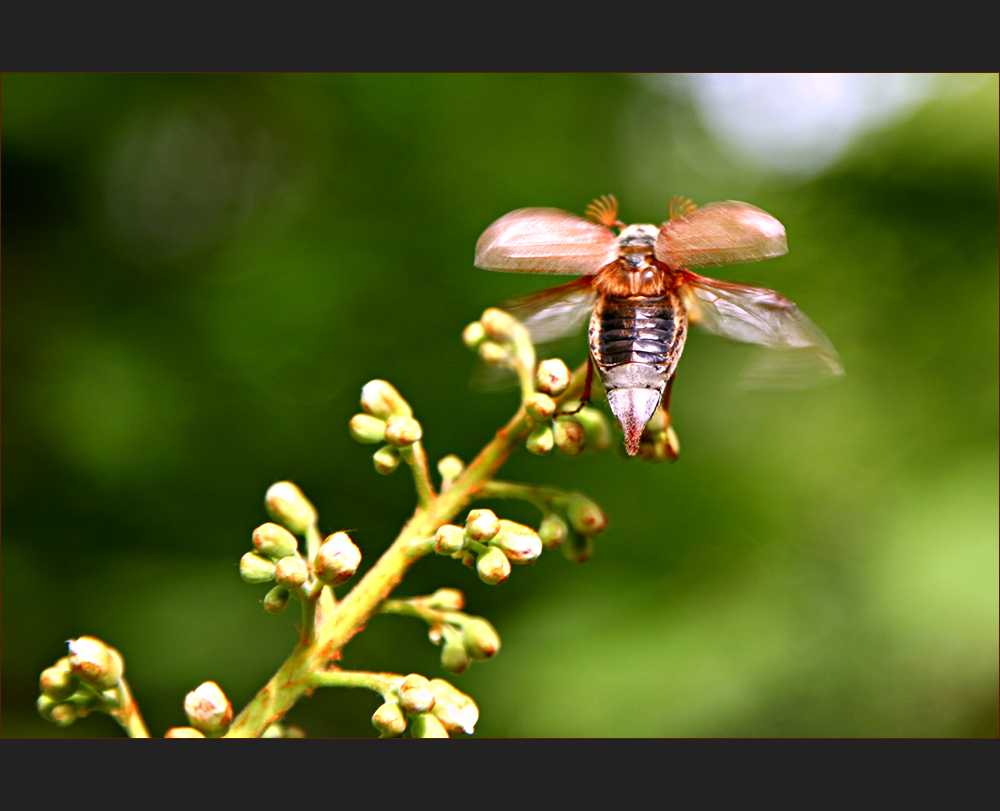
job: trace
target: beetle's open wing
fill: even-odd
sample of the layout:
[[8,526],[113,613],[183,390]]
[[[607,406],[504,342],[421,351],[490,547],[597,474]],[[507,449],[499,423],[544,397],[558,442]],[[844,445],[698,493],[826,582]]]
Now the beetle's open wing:
[[725,201],[705,205],[682,217],[668,221],[661,226],[654,248],[655,257],[672,269],[711,267],[757,260],[782,255],[788,251],[784,228],[778,220],[755,206],[735,201]]
[[486,269],[515,272],[578,275],[594,274],[603,266],[618,257],[617,238],[611,230],[601,225],[560,210],[551,208],[527,208],[514,211],[502,217],[489,226],[476,243],[475,266]]
[[548,343],[570,335],[580,330],[588,320],[593,307],[595,294],[592,289],[590,277],[583,277],[565,284],[512,298],[501,304],[500,308],[510,313],[527,328],[534,344]]
[[742,342],[757,344],[777,350],[753,358],[750,367],[744,375],[744,383],[752,386],[793,388],[815,385],[844,374],[843,367],[833,346],[823,333],[790,300],[771,290],[718,281],[682,270],[682,291],[690,320],[717,334]]

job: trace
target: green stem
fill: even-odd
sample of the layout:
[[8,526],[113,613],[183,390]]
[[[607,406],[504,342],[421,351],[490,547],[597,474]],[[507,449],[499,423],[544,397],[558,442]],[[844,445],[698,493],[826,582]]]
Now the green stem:
[[117,708],[111,709],[110,713],[131,738],[151,738],[150,734],[142,718],[137,705],[134,700],[126,680],[121,678],[116,689]]
[[404,677],[398,674],[386,673],[377,673],[353,671],[330,670],[312,674],[310,678],[313,687],[345,687],[369,689],[380,694],[385,702],[395,699],[397,687]]

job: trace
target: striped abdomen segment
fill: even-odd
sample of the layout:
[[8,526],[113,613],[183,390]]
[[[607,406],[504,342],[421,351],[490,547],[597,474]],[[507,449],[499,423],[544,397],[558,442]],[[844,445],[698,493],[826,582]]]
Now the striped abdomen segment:
[[635,363],[661,367],[668,378],[672,374],[682,350],[686,333],[686,319],[674,296],[669,294],[658,298],[604,298],[599,300],[593,314],[590,332],[590,347],[597,365],[604,368],[627,363]]

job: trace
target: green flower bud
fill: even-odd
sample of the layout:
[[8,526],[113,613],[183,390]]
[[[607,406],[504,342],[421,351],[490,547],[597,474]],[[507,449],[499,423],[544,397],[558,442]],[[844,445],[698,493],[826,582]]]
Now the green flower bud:
[[78,687],[78,681],[71,671],[71,666],[68,657],[63,657],[54,665],[44,670],[40,677],[40,693],[56,702],[66,700],[75,693]]
[[501,523],[493,511],[488,509],[473,509],[468,514],[465,527],[465,533],[469,539],[485,544],[492,540],[500,530]]
[[399,703],[391,701],[381,705],[372,716],[372,725],[385,737],[393,737],[401,735],[406,727],[407,719]]
[[313,568],[318,579],[329,586],[338,586],[350,579],[357,570],[361,560],[361,553],[359,549],[345,532],[338,532],[329,536],[321,545],[315,557]]
[[277,560],[293,554],[297,551],[297,541],[294,535],[280,525],[273,523],[265,523],[254,530],[252,540],[254,551],[260,556]]
[[483,341],[478,348],[478,353],[481,359],[486,363],[491,365],[502,364],[506,363],[508,359],[508,354],[504,347],[499,344],[492,341]]
[[457,526],[451,525],[443,525],[436,531],[434,548],[436,553],[440,555],[451,555],[464,549],[468,540],[463,529]]
[[448,672],[456,674],[460,674],[466,671],[471,664],[469,655],[464,645],[458,641],[446,641],[443,646],[441,656],[441,667]]
[[303,535],[317,521],[317,513],[314,506],[307,499],[299,488],[291,482],[283,481],[272,485],[266,493],[265,504],[270,516],[296,534]]
[[474,733],[474,727],[479,717],[478,707],[472,698],[458,690],[448,682],[441,679],[435,679],[430,681],[430,689],[434,692],[437,699],[433,713],[449,731],[462,731],[470,735]]
[[473,617],[466,621],[462,630],[462,642],[471,658],[476,661],[485,661],[493,657],[500,649],[500,638],[494,627],[485,619]]
[[170,729],[165,733],[164,738],[206,738],[205,734],[198,730],[191,727],[176,727]]
[[595,408],[585,407],[575,416],[583,427],[586,437],[586,449],[599,452],[609,449],[612,442],[612,433],[610,425],[604,413]]
[[430,689],[429,683],[426,678],[418,674],[412,674],[403,679],[397,689],[397,694],[400,706],[407,714],[412,715],[429,712],[433,707],[436,700],[434,693]]
[[566,364],[560,358],[543,360],[539,363],[536,373],[536,385],[539,391],[555,396],[561,395],[569,385],[571,378],[571,373]]
[[385,431],[385,441],[396,448],[405,448],[420,440],[422,436],[422,428],[419,422],[411,417],[403,416],[394,416],[387,419]]
[[568,527],[565,520],[559,515],[555,513],[548,513],[544,516],[539,528],[538,533],[543,545],[549,549],[555,549],[562,545],[568,534]]
[[486,334],[482,324],[477,321],[467,325],[463,331],[462,336],[463,343],[469,348],[475,350],[484,339]]
[[264,596],[263,605],[266,612],[273,614],[283,613],[289,602],[291,594],[287,588],[283,586],[275,586]]
[[376,472],[383,475],[388,475],[394,472],[398,467],[401,461],[401,457],[398,450],[390,445],[386,445],[381,448],[374,454],[373,459]]
[[184,710],[191,726],[211,737],[220,737],[227,732],[233,717],[233,710],[229,701],[219,686],[214,681],[207,681],[186,696],[184,700]]
[[563,553],[567,560],[574,562],[581,563],[585,562],[591,558],[593,554],[594,548],[592,540],[588,537],[577,535],[570,535],[567,542],[562,547]]
[[93,637],[86,636],[67,642],[70,653],[69,662],[74,676],[98,692],[102,692],[113,688],[119,684],[124,668],[120,654],[112,649],[100,640]]
[[79,715],[79,711],[76,705],[71,702],[55,704],[48,713],[48,718],[59,727],[66,727],[70,725],[76,720]]
[[476,558],[477,573],[482,581],[488,584],[495,585],[502,583],[509,577],[511,570],[510,563],[502,551],[491,546]]
[[490,308],[483,312],[480,322],[486,335],[489,339],[498,343],[512,343],[516,323],[515,319],[508,313],[497,308]]
[[401,416],[412,417],[412,410],[410,406],[394,387],[384,380],[372,380],[362,388],[361,404],[365,412],[381,419],[387,419],[391,416]]
[[525,402],[525,409],[528,415],[537,422],[541,423],[549,420],[555,412],[557,407],[555,401],[545,393],[536,392],[528,396]]
[[372,444],[384,441],[386,425],[385,420],[366,414],[356,414],[349,423],[349,431],[352,438],[359,443]]
[[47,721],[53,721],[52,712],[55,706],[59,705],[60,701],[52,698],[42,693],[36,701],[36,708],[42,718]]
[[543,547],[540,539],[533,528],[504,519],[499,521],[499,532],[490,542],[490,546],[500,549],[512,564],[525,565],[533,562],[541,553]]
[[543,424],[537,426],[529,435],[526,442],[526,449],[531,453],[538,455],[544,455],[549,453],[554,446],[554,433],[550,424]]
[[290,555],[278,561],[275,568],[274,577],[279,586],[283,586],[290,590],[299,590],[307,582],[309,573],[306,564],[296,555]]
[[459,611],[465,606],[465,598],[461,591],[451,588],[440,588],[433,593],[426,601],[426,605],[431,608],[446,611]]
[[608,518],[602,509],[595,503],[581,494],[573,494],[567,508],[567,516],[573,529],[581,535],[587,537],[595,537],[604,531],[608,525]]
[[240,563],[240,575],[245,582],[253,584],[268,582],[274,579],[275,563],[271,560],[252,552],[247,552],[242,557]]
[[662,432],[666,428],[669,423],[669,418],[661,405],[654,413],[645,427],[643,432],[652,435]]
[[449,738],[448,734],[445,728],[437,717],[429,713],[416,715],[412,720],[411,727],[411,734],[413,738]]
[[442,480],[442,490],[447,489],[454,480],[458,478],[465,466],[461,459],[456,455],[452,454],[442,458],[437,464],[437,468]]
[[583,450],[586,443],[586,435],[580,422],[574,416],[565,416],[554,420],[554,444],[560,451],[568,455],[579,455]]

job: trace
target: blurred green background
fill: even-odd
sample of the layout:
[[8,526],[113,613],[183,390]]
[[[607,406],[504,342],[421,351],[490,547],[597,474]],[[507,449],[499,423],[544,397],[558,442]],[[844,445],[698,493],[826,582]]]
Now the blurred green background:
[[[516,408],[516,392],[470,388],[475,365],[459,334],[484,308],[566,279],[491,273],[471,266],[476,238],[495,218],[517,207],[553,206],[580,213],[598,194],[617,194],[626,222],[662,222],[672,195],[751,201],[786,224],[789,255],[710,274],[778,290],[798,303],[837,346],[848,373],[841,382],[810,391],[747,391],[736,384],[745,348],[703,333],[689,339],[671,405],[682,446],[680,462],[659,467],[609,453],[572,459],[515,454],[501,477],[579,489],[602,503],[612,521],[588,564],[572,564],[553,552],[493,588],[451,559],[423,560],[397,589],[400,596],[457,586],[503,636],[502,652],[452,681],[479,702],[482,736],[998,736],[998,82],[996,76],[261,75],[11,75],[2,76],[3,272],[2,732],[5,737],[121,735],[113,721],[96,714],[62,731],[36,715],[37,673],[65,653],[64,639],[90,633],[122,650],[136,697],[154,734],[183,723],[182,697],[205,679],[217,680],[239,710],[294,646],[296,611],[269,617],[259,604],[267,587],[242,584],[237,572],[269,483],[291,478],[315,501],[324,531],[350,529],[369,566],[393,538],[415,504],[407,473],[382,478],[345,430],[364,381],[390,379],[414,405],[432,461],[453,452],[469,460]],[[424,627],[406,618],[378,616],[344,649],[344,667],[444,676]],[[300,703],[287,718],[314,736],[372,736],[373,693],[325,690]],[[496,503],[501,516],[534,523],[538,515],[527,505]],[[586,357],[583,335],[559,349],[571,365]]]

